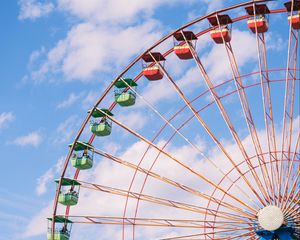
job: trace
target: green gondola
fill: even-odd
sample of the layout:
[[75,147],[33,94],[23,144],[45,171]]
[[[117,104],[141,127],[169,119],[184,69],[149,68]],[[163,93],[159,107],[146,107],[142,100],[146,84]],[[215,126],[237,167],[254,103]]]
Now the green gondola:
[[70,159],[72,166],[78,169],[83,170],[89,169],[93,167],[93,157],[92,159],[89,155],[85,154],[84,155],[80,157],[75,154]]
[[[93,165],[93,151],[94,147],[90,144],[85,142],[77,141],[74,147],[74,151],[78,152],[82,152],[83,150],[83,153],[80,157],[79,155],[74,153],[70,159],[72,166],[78,169],[83,170],[92,168]],[[88,154],[88,152],[89,150],[92,154],[92,155]],[[72,147],[73,144],[69,144],[69,147]]]
[[125,107],[134,105],[136,100],[136,96],[135,92],[130,89],[129,88],[126,92],[126,88],[130,87],[135,90],[137,86],[137,85],[133,80],[129,78],[124,78],[126,79],[120,79],[117,81],[114,84],[116,88],[115,93],[115,101],[121,106]]
[[111,134],[112,127],[111,126],[106,120],[105,122],[97,123],[92,123],[90,126],[90,131],[97,136],[107,136]]
[[[92,116],[95,118],[102,118],[101,121],[91,123],[90,127],[90,131],[97,136],[107,136],[111,134],[112,126],[111,122],[108,118],[107,116],[113,116],[113,114],[107,109],[102,108],[102,109],[97,108],[93,110]],[[90,109],[89,113],[91,111]]]
[[[78,141],[77,141],[74,147],[74,151],[86,151],[94,149],[94,147],[90,144],[86,142]],[[73,143],[72,143],[67,146],[71,147],[73,146]]]
[[78,194],[76,193],[68,193],[62,194],[62,192],[59,196],[58,202],[62,204],[62,205],[69,206],[73,206],[77,204],[78,202]]
[[[59,203],[66,206],[73,206],[77,204],[78,203],[79,193],[79,186],[81,185],[78,181],[71,179],[66,178],[62,178],[62,184],[61,182],[62,189],[63,191],[65,186],[70,187],[72,188],[68,191],[70,192],[60,192],[58,200]],[[55,181],[58,185],[59,181],[60,180],[56,180]],[[78,190],[75,190],[76,185],[78,188]]]
[[[70,238],[70,234],[66,232],[61,232],[61,230],[56,230],[54,233],[54,240],[69,240]],[[48,232],[47,237],[48,240],[52,240],[51,236],[51,232]]]
[[70,226],[73,222],[61,216],[56,216],[54,221],[56,222],[56,225],[62,225],[54,230],[54,236],[52,236],[52,229],[53,228],[49,227],[49,222],[50,222],[52,221],[52,218],[48,218],[49,221],[48,224],[48,228],[47,239],[50,240],[69,240],[70,238],[70,234],[71,230],[68,230],[68,223]]

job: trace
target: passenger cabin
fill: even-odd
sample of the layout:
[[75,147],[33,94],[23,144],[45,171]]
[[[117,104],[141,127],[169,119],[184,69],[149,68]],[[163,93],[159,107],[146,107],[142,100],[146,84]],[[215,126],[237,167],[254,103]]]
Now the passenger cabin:
[[[80,186],[81,184],[77,181],[72,179],[66,178],[62,178],[61,181],[61,190],[59,194],[58,202],[63,205],[66,206],[73,206],[77,204],[78,202]],[[57,184],[58,185],[60,181],[59,179],[55,180],[55,181]],[[67,189],[68,187],[68,191]]]
[[[111,134],[112,127],[112,123],[108,116],[113,116],[113,114],[107,109],[103,108],[99,109],[100,108],[95,108],[92,114],[93,119],[97,119],[101,118],[100,120],[96,120],[91,121],[90,127],[90,131],[97,136],[107,136]],[[90,113],[91,111],[92,110],[87,111]]]
[[55,228],[53,232],[52,229],[52,224],[53,218],[47,218],[48,220],[48,226],[47,239],[50,240],[69,240],[70,238],[71,231],[73,222],[70,220],[62,216],[55,216],[54,220],[55,222]]
[[217,29],[210,31],[211,38],[216,42],[214,43],[221,44],[224,42],[230,42],[231,40],[231,34],[230,30],[226,27],[224,27],[220,29]]
[[268,23],[266,18],[264,17],[259,17],[257,18],[249,19],[247,22],[249,29],[254,33],[256,33],[256,30],[259,33],[264,33],[268,31]]
[[[84,142],[77,141],[75,145],[74,150],[76,153],[73,154],[70,160],[73,167],[74,167],[80,170],[84,170],[92,168],[93,164],[93,156],[94,152],[93,151],[94,147],[88,143]],[[72,147],[73,144],[70,144],[69,147]]]
[[246,12],[252,17],[247,21],[248,28],[254,33],[264,33],[268,31],[269,26],[267,17],[267,14],[270,14],[270,11],[267,5],[265,4],[252,4],[252,5],[245,7]]
[[156,81],[162,79],[164,75],[158,63],[163,62],[166,60],[162,54],[158,52],[152,52],[144,55],[142,58],[144,62],[143,67],[143,76],[144,76],[150,81]]
[[130,78],[120,78],[120,79],[116,81],[114,85],[115,87],[114,96],[115,94],[115,100],[120,106],[125,107],[134,105],[136,100],[136,95],[135,91],[137,86],[139,86]]
[[231,40],[231,31],[230,27],[232,23],[232,21],[229,15],[225,14],[219,15],[220,14],[209,17],[208,20],[209,22],[214,29],[210,31],[210,35],[212,39],[213,39],[215,43],[220,44],[228,42],[232,41]]
[[293,29],[298,30],[300,29],[300,13],[299,13],[295,15],[292,15],[288,16],[288,20],[290,24],[291,24]]
[[[291,1],[289,2],[287,2],[284,4],[286,8],[287,12],[289,12],[288,21],[291,25],[294,30],[299,30],[300,28],[300,1],[294,1],[293,5]],[[292,8],[293,6],[293,10]]]
[[193,55],[191,51],[191,48],[195,49],[196,42],[197,38],[195,34],[191,31],[182,31],[178,32],[175,32],[173,36],[175,40],[174,43],[174,52],[178,57],[180,59],[184,60],[193,59]]

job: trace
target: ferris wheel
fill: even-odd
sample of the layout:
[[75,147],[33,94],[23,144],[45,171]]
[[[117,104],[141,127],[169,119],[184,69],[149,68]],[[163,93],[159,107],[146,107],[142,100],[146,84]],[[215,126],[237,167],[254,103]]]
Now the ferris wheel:
[[[275,5],[262,0],[241,3],[198,18],[168,34],[131,62],[108,86],[88,113],[70,147],[60,178],[56,180],[57,185],[53,213],[48,219],[48,240],[75,240],[77,225],[87,230],[91,237],[99,239],[246,239],[300,239],[300,184],[299,81],[298,43],[300,24],[300,1],[295,0]],[[283,39],[278,50],[271,44],[274,38]],[[92,235],[95,229],[101,229],[102,235]],[[76,225],[71,234],[72,223]]]

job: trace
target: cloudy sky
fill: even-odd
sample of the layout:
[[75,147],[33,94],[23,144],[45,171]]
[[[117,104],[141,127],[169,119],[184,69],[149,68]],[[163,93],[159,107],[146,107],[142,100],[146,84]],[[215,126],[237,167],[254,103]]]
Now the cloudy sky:
[[[55,187],[53,179],[59,177],[68,149],[67,145],[71,142],[90,108],[109,84],[133,59],[166,34],[186,23],[211,11],[240,2],[236,0],[154,0],[150,1],[142,0],[40,0],[0,1],[1,13],[0,61],[1,65],[0,138],[2,153],[0,183],[0,239],[28,239],[37,240],[45,238],[46,226],[45,217],[51,213]],[[148,102],[167,118],[173,116],[185,104],[166,80],[150,84],[142,78],[138,91],[147,101],[138,100],[134,108],[126,109],[117,107],[115,117],[150,140],[164,124],[163,119],[149,108]],[[224,170],[229,169],[224,157],[194,118],[181,130],[194,145],[189,144],[177,135],[165,149],[186,164],[207,174],[212,179],[219,180],[221,176],[212,166],[208,167],[201,152],[210,159],[219,159],[218,165]],[[224,47],[213,44],[209,36],[203,36],[197,43],[197,50],[214,84],[218,84],[232,77]],[[112,135],[106,141],[96,138],[95,145],[101,149],[136,164],[147,148],[146,144],[133,137],[123,129],[115,127]],[[194,62],[182,62],[171,54],[165,66],[189,99],[193,99],[205,90],[206,86]],[[271,30],[266,37],[270,68],[286,68],[288,25],[284,14],[270,17]],[[105,185],[127,189],[132,176],[132,170],[112,164],[109,160],[97,156],[94,168],[90,172],[81,174],[83,180]],[[258,66],[255,35],[251,33],[243,21],[233,28],[233,45],[242,75],[256,70]],[[124,198],[102,195],[96,191],[91,193],[83,190],[83,197],[75,213],[105,216],[120,216],[124,207]],[[242,156],[236,151],[237,147],[215,105],[207,109],[203,117],[234,158],[241,162]],[[237,94],[224,99],[224,103],[244,145],[250,156],[254,152]],[[177,180],[198,188],[197,178],[187,173],[165,156],[161,156],[155,171],[169,178]],[[258,133],[262,142],[266,142],[261,98],[255,97],[262,92],[257,88],[248,92],[250,105],[257,124]],[[105,233],[102,239],[117,239],[121,233],[121,228],[87,228],[75,227],[73,239],[95,239],[91,235],[99,234],[99,229]],[[173,197],[193,204],[198,200],[153,180],[152,185],[146,192],[158,196]],[[276,107],[275,115],[276,133],[280,137],[283,107],[284,83],[280,82],[273,89],[273,103]],[[163,216],[157,213],[147,215],[153,206],[145,204],[140,216],[164,217],[173,216],[189,218],[196,216],[165,208]],[[138,232],[138,239],[149,239],[161,236],[169,237],[178,232],[144,230],[149,238]],[[193,114],[186,108],[172,121],[176,129]],[[163,147],[174,130],[170,125],[155,141],[156,145]],[[299,92],[296,92],[293,139],[294,143],[299,121]],[[195,108],[199,110],[212,101],[208,92],[202,98],[195,101]],[[147,154],[144,167],[148,168],[159,152],[152,148]],[[233,82],[218,89],[220,96],[235,89]],[[280,71],[269,74],[273,80],[283,80],[286,72]],[[104,100],[102,105],[107,108],[113,101],[112,91]],[[164,52],[173,46],[171,39],[157,49]],[[244,78],[246,84],[259,82],[259,75]],[[207,22],[192,27],[195,32],[199,32],[209,26]],[[134,77],[141,69],[141,64],[136,64],[129,73]],[[83,140],[87,141],[89,136],[88,129],[84,129]],[[282,5],[282,0],[270,5],[273,9]],[[210,192],[210,188],[203,183],[203,191]],[[133,204],[128,207],[129,216],[134,209]],[[143,176],[137,176],[136,182],[142,182]],[[242,12],[233,12],[237,17]],[[132,189],[141,189],[138,184]],[[206,204],[199,200],[199,205]],[[181,170],[183,175],[177,176]]]

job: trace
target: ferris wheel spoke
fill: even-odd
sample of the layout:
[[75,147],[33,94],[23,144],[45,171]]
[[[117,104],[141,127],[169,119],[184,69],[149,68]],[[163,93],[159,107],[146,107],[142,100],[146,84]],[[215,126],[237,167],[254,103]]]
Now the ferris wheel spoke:
[[288,216],[287,215],[287,219],[292,221],[293,222],[297,224],[297,228],[300,228],[299,217],[300,219],[300,214],[299,212],[300,206],[298,207],[297,207],[293,213]]
[[[291,194],[287,197],[284,198],[284,202],[285,204],[280,208],[287,211],[288,211],[293,204],[295,200],[296,202],[295,197],[297,200],[297,195],[296,190],[297,186],[294,185],[294,186],[291,191],[292,194]],[[299,174],[297,177],[298,180],[299,176]],[[298,190],[298,194],[299,196],[299,192]]]
[[212,221],[202,221],[191,219],[175,219],[153,218],[142,218],[114,217],[92,216],[74,216],[72,215],[68,217],[73,223],[78,224],[90,224],[113,225],[131,225],[147,227],[160,227],[183,228],[195,228],[199,229],[203,228],[226,229],[230,228],[231,229],[235,227],[235,225],[242,225],[246,223],[232,222],[228,221],[228,222],[223,221],[217,222],[213,222],[221,225],[213,226],[205,226],[204,223],[209,223]]
[[212,139],[226,156],[231,163],[236,169],[246,183],[250,189],[257,197],[261,202],[263,204],[265,203],[264,202],[256,191],[253,187],[249,180],[243,176],[242,172],[229,154],[224,147],[211,131],[211,130],[191,104],[177,85],[164,68],[159,62],[157,62],[155,58],[149,53],[152,57],[155,62],[170,81],[177,92],[184,101],[189,108],[193,113],[200,123],[201,124]]
[[290,199],[287,199],[288,202],[289,200],[289,204],[284,208],[284,212],[287,213],[291,212],[295,209],[294,208],[298,207],[296,206],[299,205],[300,199],[300,190],[298,187],[298,189]]
[[[150,102],[141,95],[133,88],[123,79],[121,77],[121,81],[132,91],[140,98],[145,102],[148,107],[152,110],[168,125],[180,136],[189,144],[206,160],[217,170],[221,173],[222,177],[223,176],[232,183],[234,182],[222,169],[217,166],[215,162],[208,158],[201,150],[198,146],[193,143],[184,135],[179,131],[184,125],[182,125],[178,128],[177,128],[172,124],[170,118],[169,120],[164,117]],[[235,186],[253,203],[256,204],[246,192],[238,185]],[[168,144],[166,143],[164,147],[162,149]],[[150,146],[147,149],[148,152]],[[158,153],[158,157],[159,155],[161,153]]]
[[[243,215],[252,218],[256,216],[251,212],[246,211],[248,210],[241,209],[233,205],[226,202],[215,197],[210,196],[192,188],[167,178],[159,175],[153,172],[136,165],[111,155],[103,151],[98,149],[94,149],[95,153],[105,157],[113,161],[123,165],[132,169],[137,170],[142,173],[146,174],[158,180],[173,186],[182,190],[189,193],[202,198],[206,200],[209,200],[226,208],[239,213]],[[212,214],[216,215],[216,211],[212,210]],[[129,198],[129,191],[127,191],[128,195]],[[138,196],[137,199],[139,200]],[[205,210],[207,209],[202,209]]]
[[[169,120],[166,119],[152,106],[151,105],[147,100],[143,98],[144,97],[140,95],[130,86],[122,79],[121,79],[128,87],[131,91],[135,92],[142,100],[146,102],[147,105],[155,112],[168,124],[180,135],[182,135],[174,126],[170,124]],[[187,139],[184,139],[188,142],[195,148],[196,147],[198,151],[199,152],[215,167],[224,175],[226,174],[220,169],[209,159],[200,152],[199,148],[198,148]],[[248,197],[248,199],[251,199],[247,193],[242,189],[238,186],[237,187],[238,189]],[[234,183],[232,182],[234,181],[227,176],[226,175],[226,179],[230,180],[230,182]],[[181,137],[185,138],[184,136]]]
[[[235,55],[230,41],[225,41],[223,34],[222,36],[223,44],[226,51],[227,55],[229,61],[232,74],[239,97],[245,120],[247,124],[250,134],[252,141],[257,157],[260,164],[260,168],[266,188],[262,189],[264,193],[267,198],[267,203],[270,203],[271,201],[269,190],[273,188],[272,187],[271,180],[268,171],[266,167],[264,156],[262,154],[262,149],[253,118],[252,115],[247,98],[245,91],[245,87],[243,84],[239,70]],[[216,17],[219,29],[221,29],[221,26],[218,14]],[[246,156],[243,152],[244,157],[247,157],[247,153]]]
[[[258,28],[255,22],[259,69],[254,73],[240,75],[236,57],[230,42],[226,42],[221,34],[232,73],[233,79],[216,84],[210,78],[202,64],[192,40],[220,27],[219,16],[222,21],[223,12],[237,16],[230,23],[248,20],[250,15],[256,17],[256,4],[262,9],[269,0],[250,1],[220,10],[194,20],[161,39],[129,64],[107,88],[96,102],[81,126],[67,157],[56,190],[51,227],[48,231],[48,239],[54,240],[66,227],[69,240],[72,222],[85,225],[94,224],[123,227],[121,239],[137,239],[140,231],[135,235],[135,230],[152,229],[160,231],[164,228],[174,230],[174,237],[161,231],[154,236],[168,240],[172,239],[199,240],[260,239],[258,230],[265,228],[259,218],[258,209],[270,204],[278,206],[284,215],[284,221],[278,231],[286,231],[285,226],[290,226],[298,237],[300,230],[300,194],[299,183],[300,173],[299,160],[300,133],[296,137],[295,120],[298,94],[296,90],[299,71],[296,67],[298,62],[298,31],[300,27],[300,2],[293,0],[284,4],[286,9],[272,9],[270,13],[288,13],[290,25],[288,48],[287,67],[283,70],[286,74],[284,80],[270,80],[271,72],[268,68],[266,44],[264,33],[258,33]],[[150,80],[158,80],[152,75],[157,69],[164,78],[170,82],[184,103],[183,107],[170,118],[125,82],[123,76],[136,73],[137,63],[142,58],[148,65],[132,79],[126,79],[135,82],[144,76]],[[165,61],[170,54],[175,54],[181,59],[194,59],[203,77],[207,87],[197,98],[190,100],[181,88],[159,61],[152,56],[151,51],[172,38],[175,46],[161,55]],[[70,165],[77,168],[74,177],[84,190],[122,202],[126,202],[123,212],[119,210],[116,217],[98,216],[72,216],[69,211],[78,201],[78,193],[71,187],[67,193],[67,187],[62,182]],[[102,134],[93,128],[105,120],[120,128],[146,146],[145,150],[135,149],[143,153],[136,164],[131,163],[133,159],[120,158],[92,146],[95,136],[108,136],[111,131]],[[96,159],[88,155],[93,152],[110,163],[119,164],[120,170],[124,167],[134,171],[128,190],[115,188],[109,183],[105,186],[95,183],[81,181],[77,179],[81,170],[91,168]],[[112,113],[116,105],[129,106],[135,104],[136,98],[143,100],[146,104],[164,123],[151,140],[146,137],[149,132],[146,128],[139,133],[113,117]],[[184,134],[183,128],[192,120],[197,120],[208,135],[208,141],[212,140],[218,148],[211,149],[225,158],[226,168],[222,168],[223,161],[218,163],[209,152],[201,150],[196,143],[194,138]],[[281,135],[276,139],[274,112],[277,100],[272,103],[271,94],[271,83],[285,82],[285,89]],[[213,131],[215,122],[205,122],[201,117],[204,109],[214,110],[216,106],[223,119],[219,119],[232,136],[234,151],[221,142],[221,136]],[[177,141],[189,143],[188,149],[194,149],[200,159],[213,165],[213,173],[205,172],[205,168],[198,168],[195,161],[187,161],[188,154],[177,158],[176,151],[167,150],[169,145],[175,146]],[[247,125],[251,147],[239,134],[239,130],[244,130],[245,124],[236,124],[224,99],[231,95],[237,96]],[[254,121],[257,112],[250,108],[250,95],[247,89],[258,85],[255,92],[262,93],[262,110],[264,115],[261,119],[265,124],[264,142],[256,128]],[[183,30],[211,17],[216,17],[217,25],[210,22],[213,27],[203,29],[187,41]],[[98,119],[90,129],[93,134],[88,142],[89,150],[75,150],[74,146],[79,143],[79,139],[86,128],[91,117]],[[169,173],[160,170],[153,171],[159,160],[173,161],[171,166],[179,167],[178,174],[168,179]],[[110,101],[114,101],[109,108],[109,115],[101,111],[102,117],[98,118],[92,114],[100,104]],[[209,100],[200,110],[196,109],[196,99],[211,94],[213,100]],[[122,91],[126,93],[128,89],[132,94],[132,101],[125,103],[115,97]],[[151,180],[163,187],[147,195],[145,190]],[[78,160],[86,156],[90,157],[89,167],[74,165],[74,159]],[[255,14],[240,15],[237,7],[252,7]],[[77,197],[76,203],[62,202],[61,197],[65,197],[70,192]],[[248,85],[244,80],[244,76],[255,76],[256,73],[261,77]],[[191,112],[183,122],[178,118],[188,107]],[[167,130],[167,140],[164,145],[156,144]],[[234,82],[234,89],[226,90],[224,94],[219,91]],[[120,92],[115,91],[114,100],[108,99],[114,86]],[[181,171],[196,180],[197,185],[185,178]],[[58,204],[64,205],[65,211],[57,215]],[[149,55],[154,61],[148,62],[143,55]],[[176,38],[181,31],[184,41]],[[176,213],[183,218],[175,220]],[[73,151],[78,151],[76,157],[72,156]],[[147,206],[158,211],[148,211]],[[56,216],[61,217],[56,226]],[[143,213],[149,216],[136,217]],[[169,214],[163,216],[165,208]],[[129,149],[129,142],[123,146]],[[145,235],[144,238],[151,238],[152,235]],[[297,10],[296,18],[291,18]],[[251,149],[256,150],[253,157]],[[186,182],[193,187],[182,184]],[[294,2],[298,3],[294,10]],[[177,194],[171,195],[175,189]],[[118,84],[121,79],[123,86]],[[144,70],[148,70],[148,76]]]
[[291,211],[287,217],[289,219],[297,223],[298,225],[298,229],[299,227],[299,222],[300,214],[299,209],[300,211],[300,206],[296,207],[292,212]]
[[[269,153],[271,176],[271,190],[274,203],[275,205],[277,200],[276,193],[276,185],[280,183],[275,181],[279,179],[278,164],[277,151],[275,130],[274,125],[274,121],[272,104],[270,84],[268,63],[267,62],[267,54],[265,38],[264,32],[260,33],[257,30],[257,22],[255,22],[255,26],[256,30],[255,33],[256,37],[258,58],[260,79],[261,85],[264,114],[265,127],[267,139]],[[253,2],[253,8],[254,16],[256,19],[256,8]],[[273,160],[275,160],[275,168],[273,165]]]
[[297,207],[292,211],[287,214],[289,215],[286,215],[287,220],[292,223],[294,224],[297,223],[299,228],[299,220],[300,216],[299,209],[300,211],[300,207],[298,204],[298,207]]
[[256,235],[257,234],[253,232],[253,229],[249,228],[250,231],[245,232],[247,233],[236,234],[238,235],[233,235],[229,237],[228,236],[219,238],[220,237],[214,238],[212,239],[217,240],[225,240],[236,239],[240,239],[242,237],[252,237]]
[[286,220],[290,223],[296,226],[297,226],[298,230],[300,227],[300,221],[299,223],[300,214],[299,212],[300,206],[299,206],[291,212],[290,211],[289,215],[286,216]]
[[[194,48],[190,45],[185,36],[183,32],[181,32],[184,39],[185,38],[186,43],[189,47],[195,61],[209,90],[214,100],[218,107],[223,118],[235,141],[239,147],[249,168],[251,171],[252,175],[258,186],[261,192],[264,196],[266,198],[268,198],[268,196],[265,191],[265,190],[262,186],[262,184],[252,164],[249,160],[249,157],[245,150],[245,149],[228,115],[221,101],[221,99],[218,95],[215,89],[215,87],[212,83],[199,57]],[[262,200],[258,194],[256,192],[256,196],[261,199],[260,200],[263,204]]]
[[[251,171],[252,175],[256,182],[261,192],[264,196],[265,200],[270,201],[270,198],[263,185],[259,178],[259,177],[254,169],[252,164],[249,160],[249,157],[243,145],[241,140],[238,135],[227,113],[225,108],[222,103],[220,98],[215,90],[215,86],[212,83],[198,55],[194,49],[193,50],[191,45],[190,48],[194,56],[194,58],[199,68],[209,90],[210,90],[211,94],[221,113],[226,124],[239,148],[240,149],[242,154],[247,162],[248,166]],[[256,152],[258,158],[263,158],[262,152],[260,147],[260,153]],[[261,167],[263,164],[265,167],[264,161],[259,161]],[[239,90],[241,89],[237,88],[237,92],[241,91]],[[263,177],[264,175],[264,170],[263,172]]]
[[[287,60],[286,75],[285,91],[284,106],[283,116],[282,133],[281,160],[285,158],[290,162],[290,155],[292,139],[293,122],[294,106],[295,83],[297,76],[298,47],[298,42],[299,32],[293,29],[290,21],[289,31],[288,50]],[[283,174],[284,171],[283,166],[283,160],[280,164],[280,169],[278,189],[279,195],[280,196],[282,188]],[[292,2],[292,8],[293,10],[294,0]],[[288,154],[285,157],[285,152]],[[288,79],[291,78],[291,80]]]
[[[224,177],[237,187],[240,191],[242,193],[255,205],[259,208],[260,208],[257,204],[257,203],[253,201],[251,197],[241,188],[237,182],[228,177],[228,173]],[[130,90],[134,92],[139,96],[139,94],[132,87],[127,84],[127,82],[122,79],[124,83]],[[179,130],[189,121],[195,116],[193,115],[187,119],[177,130]],[[145,184],[147,180],[149,175],[147,174],[144,180],[144,183],[141,189],[140,188],[140,193],[142,193],[144,188],[144,184]],[[180,109],[173,117],[168,120],[168,122],[170,121],[187,106],[186,105]],[[207,90],[192,100],[191,103],[209,91]],[[153,162],[152,166],[149,169],[150,172],[151,170],[154,165],[160,154],[158,152],[157,156]],[[212,101],[204,107],[200,109],[200,110],[196,112],[198,113],[213,103],[213,101]],[[137,216],[138,209],[139,205],[139,201],[138,199],[136,206],[135,217]],[[209,159],[207,159],[210,163],[214,165],[217,169],[220,169]],[[126,204],[123,217],[125,217],[127,203],[126,199]],[[169,139],[162,148],[163,149],[168,145]],[[150,149],[150,145],[144,154],[142,158],[143,159],[146,152]],[[171,135],[170,139],[175,135],[176,131]],[[228,95],[228,93],[220,97],[222,98]],[[218,171],[220,172],[224,175],[222,169]],[[168,124],[167,122],[163,128]],[[156,137],[152,140],[153,142],[156,138]],[[234,91],[229,94],[236,92]],[[225,193],[223,198],[226,196]],[[135,173],[134,175],[133,179],[134,177],[135,179]],[[133,229],[134,231],[134,227],[133,225]],[[215,86],[218,87],[219,85]]]
[[[199,240],[199,237],[206,237],[203,239],[207,239],[222,240],[226,240],[239,238],[242,236],[249,236],[253,235],[253,228],[251,227],[238,227],[240,228],[236,228],[224,230],[209,232],[197,234],[180,236],[176,236],[169,238],[163,238],[159,240],[174,240],[178,239],[191,240]],[[242,234],[238,233],[237,232],[235,236],[234,233],[238,231],[247,231],[247,232]],[[224,236],[224,237],[216,237],[214,236],[220,234]],[[214,237],[212,238],[211,239],[210,235],[213,235]],[[231,236],[229,237],[228,237],[229,232]],[[225,235],[226,235],[227,235],[226,238]]]
[[[187,170],[189,171],[210,185],[220,190],[221,192],[226,193],[226,190],[216,184],[211,180],[197,171],[187,165],[170,154],[163,150],[155,144],[150,141],[127,126],[123,124],[105,112],[100,109],[99,109],[104,115],[113,122],[141,140],[149,145],[150,145],[155,149],[157,150],[165,156],[177,163],[182,167]],[[250,210],[256,212],[256,210],[248,204],[247,204],[237,197],[229,193],[226,194],[232,199],[238,202],[249,209]]]
[[[288,168],[288,172],[286,176],[286,179],[283,194],[282,200],[280,204],[281,208],[282,207],[284,203],[284,198],[289,199],[291,193],[288,194],[289,184],[294,179],[295,179],[294,184],[291,185],[294,186],[297,181],[299,177],[299,173],[300,171],[298,169],[294,169],[294,172],[296,172],[298,173],[296,177],[294,178],[291,176],[293,172],[293,165],[295,163],[297,152],[298,147],[299,149],[300,138],[300,134],[299,132],[296,142],[296,144],[292,160],[289,164]],[[286,205],[285,203],[284,208]],[[296,165],[295,168],[297,167]]]
[[[286,217],[286,218],[289,222],[293,223],[293,225],[295,229],[299,229],[300,231],[300,227],[299,220],[300,214],[298,213],[290,217],[291,216]],[[299,212],[299,209],[298,210]]]
[[[81,181],[77,181],[82,184],[81,187],[87,189],[99,191],[110,194],[117,195],[125,197],[130,196],[128,198],[137,199],[155,204],[165,206],[171,207],[183,210],[188,211],[204,214],[206,211],[206,208],[190,204],[180,202],[168,199],[156,197],[154,196],[132,192],[125,190],[120,189],[92,183]],[[239,221],[247,223],[252,220],[255,220],[255,216],[251,215],[241,212],[235,214],[231,212],[226,212],[222,211],[218,212],[212,209],[208,214],[213,216],[217,215],[220,218],[231,220]],[[232,209],[231,207],[230,211],[237,212],[237,209]]]
[[287,212],[288,214],[290,210],[293,210],[292,214],[293,212],[294,214],[294,212],[298,214],[300,213],[298,212],[300,205],[299,207],[300,203],[300,194],[299,189],[295,195],[295,199],[294,197],[291,201],[293,202],[291,206],[288,210]]
[[282,207],[282,209],[288,209],[292,203],[290,200],[291,198],[292,200],[295,196],[295,192],[297,188],[298,186],[299,188],[299,178],[300,174],[298,171],[298,173],[292,187],[288,196],[289,197],[286,197],[285,203]]

